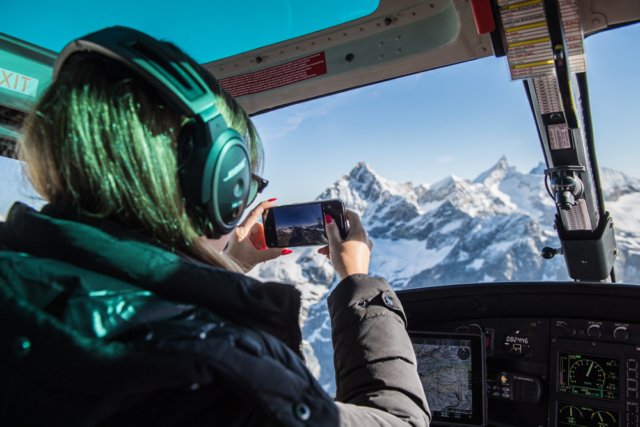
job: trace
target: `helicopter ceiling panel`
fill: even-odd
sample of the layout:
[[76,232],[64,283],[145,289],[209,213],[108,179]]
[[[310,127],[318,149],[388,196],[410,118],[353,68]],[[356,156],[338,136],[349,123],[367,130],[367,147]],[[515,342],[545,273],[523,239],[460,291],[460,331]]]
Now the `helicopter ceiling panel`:
[[[239,96],[239,102],[251,115],[310,99],[402,76],[461,62],[492,55],[493,51],[490,34],[478,34],[471,5],[468,0],[382,0],[374,13],[344,24],[238,55],[207,63],[203,65],[232,90],[240,78],[252,80],[252,89]],[[326,73],[316,73],[299,68],[299,61],[314,57],[321,54],[325,57]],[[259,91],[255,73],[260,73],[268,79]],[[298,69],[298,78],[286,69],[292,66]]]
[[640,21],[640,3],[636,0],[578,0],[580,20],[584,32],[584,36],[587,37],[602,31],[619,27]]

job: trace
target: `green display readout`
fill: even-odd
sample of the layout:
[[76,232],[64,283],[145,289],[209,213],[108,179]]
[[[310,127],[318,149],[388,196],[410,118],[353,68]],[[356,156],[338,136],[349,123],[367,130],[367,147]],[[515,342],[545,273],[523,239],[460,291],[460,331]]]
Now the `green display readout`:
[[619,401],[619,362],[618,358],[566,353],[561,352],[559,355],[559,377],[558,392],[563,393],[578,395],[612,401]]
[[577,404],[573,404],[558,402],[557,425],[562,426],[591,427],[615,427],[619,426],[619,412],[611,410],[596,408]]

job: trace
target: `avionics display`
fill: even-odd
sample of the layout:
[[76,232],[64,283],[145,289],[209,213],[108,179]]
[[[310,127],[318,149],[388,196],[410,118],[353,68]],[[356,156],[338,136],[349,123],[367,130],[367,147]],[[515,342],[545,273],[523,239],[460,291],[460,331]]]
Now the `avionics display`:
[[434,424],[438,424],[444,422],[448,424],[482,425],[484,417],[483,411],[485,394],[483,390],[483,370],[482,337],[478,335],[455,334],[419,333],[410,333],[417,362],[417,368],[433,418]]
[[584,406],[581,405],[558,402],[557,423],[558,426],[602,427],[615,427],[619,426],[619,412],[610,410]]
[[578,354],[559,352],[559,359],[558,392],[615,401],[619,400],[619,358]]

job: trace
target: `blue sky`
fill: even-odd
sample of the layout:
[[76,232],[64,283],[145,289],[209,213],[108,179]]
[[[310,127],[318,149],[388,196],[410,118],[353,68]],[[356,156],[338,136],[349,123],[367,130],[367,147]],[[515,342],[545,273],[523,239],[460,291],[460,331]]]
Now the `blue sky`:
[[[311,200],[353,168],[360,161],[366,161],[383,177],[397,182],[433,183],[451,174],[472,179],[495,164],[503,154],[520,171],[528,172],[544,158],[522,81],[509,82],[506,59],[491,57],[426,72],[304,103],[254,117],[264,143],[266,155],[265,178],[271,181],[264,194],[265,198],[278,197],[281,204]],[[640,24],[591,36],[585,42],[597,153],[600,165],[617,169],[640,178],[640,131],[637,125],[640,118],[640,87],[637,83],[640,58],[637,54],[640,41]]]

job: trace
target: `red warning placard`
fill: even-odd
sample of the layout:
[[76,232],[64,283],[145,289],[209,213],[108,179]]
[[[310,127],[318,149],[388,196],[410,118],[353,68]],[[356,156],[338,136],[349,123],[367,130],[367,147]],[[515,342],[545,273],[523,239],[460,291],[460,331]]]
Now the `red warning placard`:
[[325,54],[323,51],[312,55],[262,70],[231,77],[225,78],[219,80],[220,84],[234,97],[239,97],[253,94],[277,88],[322,75],[327,73]]

